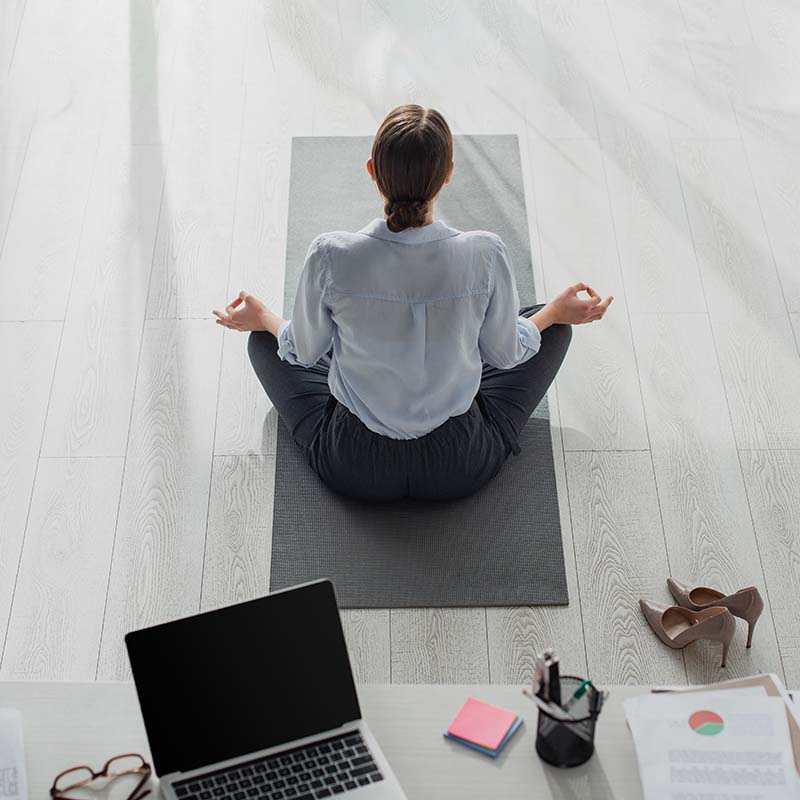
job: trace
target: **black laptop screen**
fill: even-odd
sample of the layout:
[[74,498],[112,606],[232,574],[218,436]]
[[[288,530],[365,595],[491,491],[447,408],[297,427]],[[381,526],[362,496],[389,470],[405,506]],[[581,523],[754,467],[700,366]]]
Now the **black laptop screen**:
[[360,718],[359,706],[332,585],[326,580],[266,597],[127,634],[126,642],[156,772],[161,775],[185,771],[321,732]]

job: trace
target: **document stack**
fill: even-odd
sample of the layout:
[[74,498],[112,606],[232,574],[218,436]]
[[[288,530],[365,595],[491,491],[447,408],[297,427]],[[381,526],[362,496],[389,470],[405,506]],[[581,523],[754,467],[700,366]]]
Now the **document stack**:
[[649,693],[625,700],[625,714],[634,739],[645,800],[690,800],[701,796],[705,800],[796,800],[800,795],[800,713],[775,674],[760,676],[701,687]]

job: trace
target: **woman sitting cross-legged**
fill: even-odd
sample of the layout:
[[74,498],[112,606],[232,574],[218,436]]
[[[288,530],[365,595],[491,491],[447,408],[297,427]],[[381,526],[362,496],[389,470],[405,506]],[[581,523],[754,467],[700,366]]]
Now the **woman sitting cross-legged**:
[[470,495],[494,477],[510,454],[519,452],[518,436],[562,365],[571,337],[571,325],[601,320],[610,304],[582,282],[569,287],[547,304],[521,309],[509,254],[498,235],[483,230],[463,232],[434,219],[434,202],[453,174],[453,140],[447,123],[437,111],[407,104],[392,110],[378,130],[366,168],[384,201],[384,213],[357,232],[338,231],[319,234],[309,246],[290,321],[281,319],[256,298],[243,292],[217,315],[218,323],[233,330],[252,331],[247,348],[256,373],[282,420],[320,478],[334,490],[369,501],[388,501],[403,498],[450,499]]

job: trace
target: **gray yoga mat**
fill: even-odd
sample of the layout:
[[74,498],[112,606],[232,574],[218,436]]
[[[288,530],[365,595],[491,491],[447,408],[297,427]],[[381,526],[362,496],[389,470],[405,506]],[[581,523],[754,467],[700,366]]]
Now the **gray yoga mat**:
[[[341,608],[376,608],[539,605],[568,603],[548,410],[544,401],[534,414],[521,436],[522,454],[510,457],[499,474],[475,495],[457,501],[366,504],[333,493],[317,478],[281,423],[278,427],[271,577],[272,591],[320,577],[333,579]],[[370,152],[372,137],[301,137],[293,138],[284,314],[290,316],[297,284],[309,243],[320,231],[357,230],[380,214],[380,200],[364,166]],[[517,136],[507,135],[455,136],[455,169],[452,182],[442,192],[436,216],[459,230],[487,229],[498,233],[511,251],[522,306],[536,302]]]

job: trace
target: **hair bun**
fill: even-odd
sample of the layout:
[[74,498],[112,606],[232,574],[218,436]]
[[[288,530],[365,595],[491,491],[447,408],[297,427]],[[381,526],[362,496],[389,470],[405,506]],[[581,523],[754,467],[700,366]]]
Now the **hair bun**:
[[429,200],[389,200],[383,208],[387,216],[387,225],[392,232],[400,232],[411,227],[421,227],[426,223],[429,207]]

